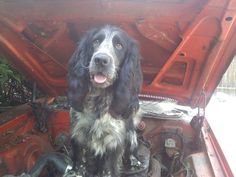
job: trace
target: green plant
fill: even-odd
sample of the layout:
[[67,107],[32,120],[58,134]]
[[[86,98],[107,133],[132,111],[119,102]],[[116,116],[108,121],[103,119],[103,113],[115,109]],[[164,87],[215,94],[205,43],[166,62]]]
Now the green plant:
[[32,93],[31,89],[26,85],[28,84],[25,80],[23,76],[10,66],[5,57],[1,56],[0,57],[0,106],[12,106],[24,103],[28,101]]
[[23,79],[24,79],[22,75],[21,75],[10,67],[9,63],[7,61],[4,57],[0,57],[0,81],[1,87],[7,82],[11,79],[15,80],[19,83],[21,83]]

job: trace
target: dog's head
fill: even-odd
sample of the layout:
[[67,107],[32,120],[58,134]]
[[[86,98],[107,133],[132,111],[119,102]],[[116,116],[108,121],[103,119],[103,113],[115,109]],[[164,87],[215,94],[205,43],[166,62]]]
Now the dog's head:
[[[71,105],[78,110],[82,109],[82,102],[88,90],[89,86],[105,89],[108,87],[112,87],[114,94],[113,93],[114,100],[112,105],[114,112],[119,112],[124,110],[123,106],[127,106],[131,103],[134,96],[137,97],[142,83],[142,76],[140,64],[140,57],[138,48],[136,42],[131,38],[124,31],[117,27],[108,25],[103,27],[94,29],[88,32],[81,40],[78,47],[71,58],[69,64],[69,76],[68,74],[69,87],[68,94]],[[117,105],[120,101],[122,105]]]
[[113,84],[117,77],[118,73],[118,71],[126,56],[126,55],[128,48],[129,42],[129,38],[121,29],[111,26],[107,26],[103,28],[102,28],[95,33],[92,37],[92,43],[93,53],[91,59],[89,63],[89,70],[91,83],[96,87],[106,88],[107,87]]

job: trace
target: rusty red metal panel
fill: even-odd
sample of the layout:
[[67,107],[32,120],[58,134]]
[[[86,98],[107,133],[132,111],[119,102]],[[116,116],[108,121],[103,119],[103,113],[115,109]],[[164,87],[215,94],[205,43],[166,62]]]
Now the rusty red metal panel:
[[76,45],[76,43],[87,30],[94,27],[106,24],[113,24],[119,26],[125,30],[139,42],[143,58],[142,64],[142,68],[144,75],[143,93],[174,98],[182,104],[190,105],[194,107],[201,105],[202,101],[200,97],[201,92],[205,92],[206,98],[208,100],[220,79],[236,50],[236,46],[232,44],[236,42],[235,32],[236,28],[235,17],[236,13],[235,0],[172,0],[164,1],[160,0],[154,1],[126,1],[122,0],[110,1],[103,1],[89,0],[85,1],[71,0],[66,1],[60,0],[51,1],[47,0],[41,1],[31,0],[2,1],[0,7],[0,51],[6,55],[16,67],[27,75],[30,80],[37,81],[40,88],[50,95],[65,95],[67,86],[66,80],[67,66],[68,61]]
[[[51,142],[51,138],[55,139],[59,135],[63,133],[68,134],[69,132],[69,116],[68,112],[56,112],[52,114],[48,123],[49,129],[48,133],[42,133],[38,131],[34,126],[34,119],[32,113],[27,108],[25,113],[20,113],[16,110],[12,112],[13,119],[4,124],[0,125],[0,155],[1,167],[5,167],[0,169],[0,176],[3,176],[5,174],[20,174],[30,170],[38,159],[44,154],[53,151],[53,146],[49,143]],[[0,114],[1,119],[6,119],[5,114]],[[14,114],[19,115],[15,117]]]

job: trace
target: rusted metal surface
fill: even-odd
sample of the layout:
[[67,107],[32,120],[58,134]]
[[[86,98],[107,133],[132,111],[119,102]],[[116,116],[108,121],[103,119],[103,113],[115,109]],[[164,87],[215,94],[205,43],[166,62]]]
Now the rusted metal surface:
[[180,103],[189,105],[195,107],[201,104],[200,93],[204,90],[207,94],[207,100],[209,99],[236,50],[235,41],[236,43],[236,25],[235,21],[236,9],[236,5],[235,0],[173,0],[165,1],[161,0],[151,1],[125,1],[121,0],[111,1],[103,1],[89,0],[85,1],[71,0],[66,1],[60,0],[51,1],[47,0],[42,1],[32,0],[0,1],[0,51],[7,55],[13,64],[27,75],[29,79],[37,81],[39,86],[50,95],[65,95],[67,86],[66,81],[67,63],[76,45],[76,43],[88,29],[105,24],[113,24],[119,26],[125,30],[139,42],[143,57],[142,66],[144,77],[143,93],[148,94],[166,96],[177,99]]
[[[54,146],[58,142],[58,137],[63,134],[68,136],[69,130],[69,116],[68,112],[62,111],[57,111],[52,114],[48,122],[48,128],[49,128],[47,133],[42,133],[34,127],[35,122],[32,113],[30,112],[16,116],[15,118],[0,126],[0,155],[2,163],[0,166],[0,176],[7,174],[19,174],[30,170],[40,156],[48,152],[55,150]],[[190,125],[186,122],[180,121],[168,121],[153,119],[144,119],[143,124],[147,125],[140,131],[144,131],[141,134],[150,142],[152,150],[153,155],[159,152],[163,146],[163,135],[169,132],[173,132],[173,134],[179,133],[184,139],[184,143],[187,144],[193,140],[194,134],[193,130]],[[182,148],[182,144],[176,139],[176,147]],[[191,151],[191,147],[186,146],[185,151],[190,154]]]
[[174,134],[182,137],[185,145],[181,144],[178,139],[177,146],[182,149],[184,145],[185,147],[186,155],[192,151],[191,148],[192,148],[190,144],[191,144],[194,138],[195,134],[194,130],[193,129],[188,122],[186,122],[182,120],[175,120],[169,121],[171,120],[165,121],[167,120],[150,119],[146,118],[145,121],[146,127],[142,134],[151,144],[151,150],[154,156],[157,152],[159,152],[163,151],[163,139],[167,134],[170,135]]
[[[44,154],[53,150],[55,150],[53,146],[59,142],[58,137],[63,134],[63,135],[68,136],[69,132],[69,116],[68,112],[62,111],[55,111],[50,117],[48,124],[48,133],[42,133],[33,127],[35,123],[31,112],[25,113],[24,114],[20,113],[11,120],[0,126],[0,176],[7,174],[20,174],[31,169],[39,157]],[[196,174],[205,174],[205,176],[227,176],[231,176],[232,174],[216,140],[209,128],[207,122],[204,123],[203,132],[203,143],[200,155],[195,153],[194,148],[194,142],[195,132],[194,130],[187,121],[179,120],[160,120],[153,118],[145,118],[142,123],[143,125],[139,131],[145,139],[149,141],[151,146],[152,156],[164,151],[163,150],[163,144],[165,139],[170,137],[176,141],[176,149],[184,149],[184,156],[193,156],[194,163],[192,163],[191,169],[195,169],[197,170],[201,169],[204,171],[197,171]],[[178,176],[184,176],[182,173]],[[199,163],[197,167],[195,163]],[[179,141],[181,137],[182,141]]]
[[[223,73],[231,61],[236,50],[236,0],[156,0],[150,1],[98,0],[53,0],[15,0],[7,1],[1,0],[0,5],[0,54],[6,55],[16,69],[26,74],[27,78],[38,83],[39,87],[50,96],[65,95],[67,86],[66,79],[68,61],[78,42],[88,29],[105,24],[113,24],[121,27],[139,42],[143,58],[142,63],[142,68],[144,75],[144,83],[142,93],[148,95],[169,97],[177,100],[181,103],[195,107],[203,105],[204,101],[200,96],[202,92],[206,93],[206,100],[210,98]],[[69,129],[69,121],[67,112],[54,113],[48,123],[49,133],[43,134],[35,130],[31,112],[28,107],[25,114],[22,109],[14,111],[12,115],[0,115],[2,125],[0,125],[0,176],[7,173],[18,174],[31,168],[40,155],[52,149],[50,141],[62,133],[67,134]],[[187,154],[192,154],[191,143],[195,136],[195,132],[187,122],[179,121],[169,121],[146,119],[142,126],[143,136],[152,143],[152,153],[159,151],[162,143],[161,134],[172,131],[182,136],[187,146],[185,150]],[[204,123],[205,129],[203,134],[207,157],[207,162],[215,176],[233,176],[214,136]]]
[[28,112],[29,113],[20,114],[10,121],[0,126],[0,158],[0,176],[3,176],[5,174],[20,174],[24,172],[29,171],[41,155],[54,150],[51,144],[51,141],[56,139],[57,136],[63,133],[68,135],[69,129],[69,119],[68,112],[55,112],[48,123],[50,128],[48,132],[43,134],[34,127],[34,120],[32,116],[32,113]]

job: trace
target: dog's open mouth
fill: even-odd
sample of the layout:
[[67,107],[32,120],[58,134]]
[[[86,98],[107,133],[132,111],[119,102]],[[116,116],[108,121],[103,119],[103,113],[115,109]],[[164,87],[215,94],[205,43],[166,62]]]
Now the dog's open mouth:
[[97,72],[95,73],[91,73],[90,76],[90,80],[93,86],[100,88],[104,88],[108,87],[113,84],[114,78],[110,77],[109,73]]
[[102,84],[106,82],[107,81],[107,77],[103,74],[101,73],[97,73],[99,74],[95,74],[93,78],[94,82],[98,84]]

